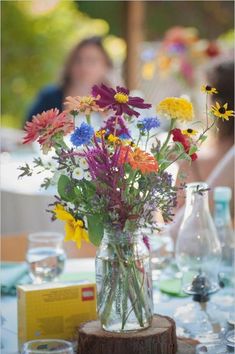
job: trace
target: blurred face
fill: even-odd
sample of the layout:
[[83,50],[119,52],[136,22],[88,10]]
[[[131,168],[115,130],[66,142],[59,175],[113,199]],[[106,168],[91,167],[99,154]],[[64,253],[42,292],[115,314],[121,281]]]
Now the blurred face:
[[108,70],[108,67],[104,56],[100,49],[95,45],[87,45],[81,49],[77,55],[71,68],[71,75],[73,84],[80,83],[78,84],[83,84],[87,86],[91,86],[101,83],[104,79]]

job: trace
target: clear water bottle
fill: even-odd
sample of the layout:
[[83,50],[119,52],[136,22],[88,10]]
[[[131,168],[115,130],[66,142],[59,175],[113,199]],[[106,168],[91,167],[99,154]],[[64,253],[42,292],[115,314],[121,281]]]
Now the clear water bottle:
[[233,277],[234,261],[235,236],[232,226],[230,211],[230,204],[232,192],[230,187],[216,187],[214,191],[214,219],[218,235],[220,240],[222,251],[222,260],[221,265],[220,278],[224,284],[224,285],[228,285],[231,281]]

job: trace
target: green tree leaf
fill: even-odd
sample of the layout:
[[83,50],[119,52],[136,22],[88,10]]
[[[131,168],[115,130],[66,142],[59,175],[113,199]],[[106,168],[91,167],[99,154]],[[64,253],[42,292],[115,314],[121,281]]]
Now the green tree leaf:
[[88,228],[89,238],[92,243],[96,246],[99,246],[103,237],[104,231],[104,227],[101,216],[99,214],[95,214],[93,215],[87,216]]

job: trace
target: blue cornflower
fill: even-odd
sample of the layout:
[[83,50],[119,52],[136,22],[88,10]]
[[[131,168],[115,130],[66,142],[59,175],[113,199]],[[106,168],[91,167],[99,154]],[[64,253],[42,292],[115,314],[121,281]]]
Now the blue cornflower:
[[70,139],[73,144],[73,145],[77,146],[89,144],[92,137],[93,137],[94,133],[94,129],[88,124],[84,122],[83,122],[80,127],[77,127],[72,135]]
[[145,118],[139,121],[138,123],[138,127],[142,132],[146,131],[150,132],[149,131],[154,128],[158,128],[160,126],[160,122],[158,118],[156,117],[151,117],[149,118]]
[[130,135],[129,135],[125,133],[122,134],[118,136],[121,140],[127,140],[131,138]]

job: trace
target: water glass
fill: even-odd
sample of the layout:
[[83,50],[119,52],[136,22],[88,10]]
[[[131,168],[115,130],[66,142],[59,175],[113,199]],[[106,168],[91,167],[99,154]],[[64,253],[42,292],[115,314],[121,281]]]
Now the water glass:
[[228,351],[234,353],[235,349],[235,330],[232,330],[228,332],[225,337],[226,343],[226,344]]
[[53,351],[53,354],[72,354],[74,353],[72,343],[63,340],[51,339],[44,339],[42,340],[33,340],[26,343],[23,346],[21,354],[51,354]]
[[40,232],[36,233],[33,233],[28,236],[28,249],[26,257],[26,260],[28,264],[30,276],[35,284],[38,284],[57,280],[58,276],[63,272],[66,256],[63,247],[63,235],[59,233],[51,232]]

